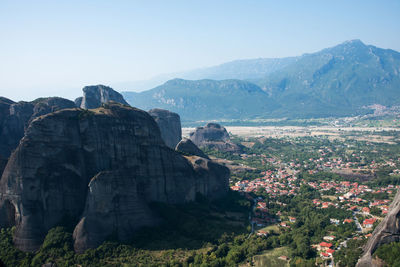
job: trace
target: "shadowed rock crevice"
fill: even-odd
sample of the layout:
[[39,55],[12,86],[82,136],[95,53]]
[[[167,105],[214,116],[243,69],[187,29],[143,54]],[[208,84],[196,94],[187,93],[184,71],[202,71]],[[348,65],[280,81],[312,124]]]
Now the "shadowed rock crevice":
[[5,200],[7,201],[4,201],[3,205],[0,210],[0,225],[4,225],[4,227],[10,227],[15,226],[16,222],[15,223],[16,217],[16,209],[14,205],[10,200]]

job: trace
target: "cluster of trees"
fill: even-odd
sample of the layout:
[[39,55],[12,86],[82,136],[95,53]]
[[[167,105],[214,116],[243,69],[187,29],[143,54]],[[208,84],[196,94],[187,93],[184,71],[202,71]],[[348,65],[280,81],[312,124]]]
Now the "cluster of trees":
[[389,266],[395,266],[399,267],[400,265],[400,252],[399,254],[400,248],[400,242],[394,242],[380,246],[375,252],[374,255],[381,259]]
[[[321,197],[320,193],[311,187],[303,185],[300,190],[302,194],[286,199],[288,205],[284,206],[289,212],[297,217],[297,221],[292,226],[292,230],[279,233],[272,233],[267,237],[249,236],[250,229],[246,220],[252,204],[237,192],[230,192],[226,198],[216,202],[210,202],[199,195],[196,202],[183,205],[173,206],[160,203],[153,203],[152,208],[161,215],[165,223],[158,227],[141,230],[129,244],[123,244],[111,239],[95,249],[90,249],[79,255],[74,253],[73,248],[72,231],[67,227],[58,227],[51,229],[46,237],[40,250],[36,253],[24,253],[14,248],[12,242],[12,229],[2,229],[0,239],[0,257],[7,266],[37,266],[49,262],[53,262],[60,266],[68,266],[79,264],[86,266],[122,266],[122,263],[146,266],[235,266],[243,262],[252,262],[254,256],[263,251],[283,246],[289,246],[293,266],[311,266],[315,263],[316,251],[311,248],[311,244],[318,243],[332,226],[329,222],[329,216],[335,211],[325,210],[317,210],[310,204],[310,199]],[[232,225],[232,220],[225,214],[232,213],[242,214],[243,223],[240,227],[237,222]],[[153,251],[163,251],[157,254]]]
[[[52,262],[60,266],[72,266],[78,264],[85,266],[123,266],[123,263],[147,266],[198,266],[204,264],[212,263],[211,266],[233,266],[261,250],[269,247],[261,238],[254,237],[247,239],[249,232],[248,221],[248,213],[250,209],[251,203],[237,192],[229,192],[225,198],[212,203],[200,195],[196,196],[198,201],[182,205],[168,205],[161,203],[153,203],[152,207],[162,218],[164,223],[154,228],[145,228],[138,232],[129,243],[122,244],[112,237],[96,249],[90,249],[82,254],[76,254],[73,250],[72,228],[59,226],[54,228],[49,231],[39,251],[35,253],[25,253],[20,251],[13,246],[12,239],[13,229],[1,229],[0,236],[0,257],[6,266],[40,266],[45,263]],[[234,212],[238,218],[231,218]]]
[[319,172],[311,174],[307,172],[302,172],[298,174],[298,178],[301,179],[303,179],[309,182],[329,181],[340,181],[349,180],[340,176],[339,174],[331,172],[326,172],[320,171],[322,172]]
[[362,246],[366,243],[366,239],[357,240],[351,239],[347,241],[347,246],[342,248],[334,253],[335,262],[337,263],[339,267],[351,267],[355,266],[358,260],[362,253]]

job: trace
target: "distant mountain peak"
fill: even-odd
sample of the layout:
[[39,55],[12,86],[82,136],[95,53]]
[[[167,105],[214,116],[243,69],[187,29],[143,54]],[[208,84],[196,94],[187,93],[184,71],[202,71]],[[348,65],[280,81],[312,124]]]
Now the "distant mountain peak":
[[390,107],[400,105],[400,53],[392,50],[379,48],[372,45],[364,44],[360,39],[354,39],[319,51],[294,58],[239,60],[177,76],[184,79],[173,79],[148,91],[137,94],[124,94],[132,105],[145,109],[157,107],[174,111],[181,115],[183,121],[197,120],[253,118],[279,118],[284,117],[295,118],[345,116],[350,116],[363,114],[373,111],[361,107],[377,104]]
[[366,45],[359,39],[355,39],[351,40],[348,40],[342,43],[344,45]]

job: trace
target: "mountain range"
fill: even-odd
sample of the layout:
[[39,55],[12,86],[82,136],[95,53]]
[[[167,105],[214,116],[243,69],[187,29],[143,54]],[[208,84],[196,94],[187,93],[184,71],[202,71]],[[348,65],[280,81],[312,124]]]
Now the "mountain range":
[[245,119],[256,116],[262,116],[278,107],[268,95],[258,86],[250,82],[239,80],[221,80],[223,81],[205,79],[203,80],[193,80],[173,79],[153,89],[141,93],[125,92],[123,94],[126,100],[134,106],[147,110],[155,107],[170,110],[178,113],[184,121],[196,120],[221,119],[228,119],[232,118]]
[[132,105],[143,109],[158,108],[163,108],[179,113],[183,121],[231,119],[278,118],[286,117],[299,118],[342,116],[351,116],[372,112],[365,107],[376,104],[390,107],[400,105],[400,53],[393,50],[380,48],[365,44],[359,40],[351,40],[330,48],[324,49],[318,52],[295,57],[276,59],[261,59],[239,60],[208,68],[177,74],[180,79],[172,79],[152,89],[140,93],[130,92],[123,92],[125,99]]

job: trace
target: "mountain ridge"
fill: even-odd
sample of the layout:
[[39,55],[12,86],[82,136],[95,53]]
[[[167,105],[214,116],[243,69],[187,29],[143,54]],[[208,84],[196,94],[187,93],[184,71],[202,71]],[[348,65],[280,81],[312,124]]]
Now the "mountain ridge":
[[193,118],[197,120],[208,119],[229,118],[233,116],[239,118],[243,118],[259,116],[276,106],[260,87],[250,82],[239,80],[228,80],[218,81],[207,79],[194,81],[179,79],[173,79],[155,88],[141,93],[127,92],[122,93],[125,98],[132,106],[136,106],[145,109],[158,108],[167,109],[177,113],[185,120]]
[[[387,106],[400,105],[400,53],[390,49],[384,49],[365,44],[359,39],[347,41],[332,47],[323,49],[317,52],[291,58],[273,69],[271,64],[266,70],[259,69],[252,72],[256,75],[264,73],[262,78],[255,78],[241,79],[244,72],[238,72],[236,79],[215,80],[211,79],[192,80],[172,79],[152,89],[140,93],[122,92],[130,104],[144,109],[157,108],[169,109],[180,114],[184,121],[221,119],[280,118],[284,117],[295,118],[326,117],[336,117],[362,115],[372,111],[365,107],[377,104]],[[190,108],[201,107],[195,113],[206,112],[203,116],[194,113]],[[186,107],[179,107],[179,103],[186,103]],[[246,88],[252,88],[244,95]],[[229,101],[233,107],[226,107]],[[251,94],[250,90],[258,93]],[[225,88],[231,86],[231,90]],[[216,72],[214,76],[220,75]]]

